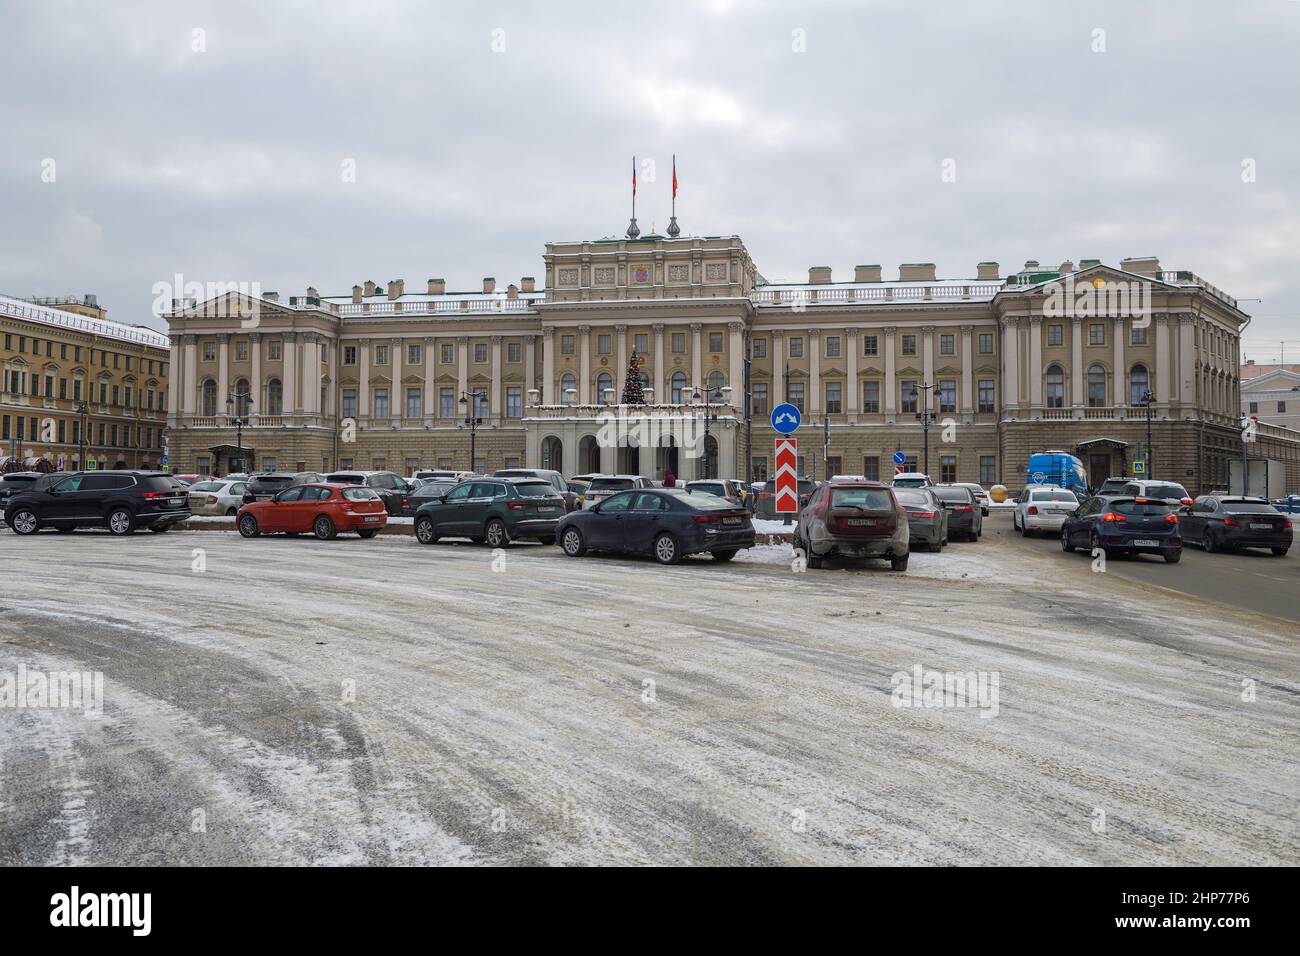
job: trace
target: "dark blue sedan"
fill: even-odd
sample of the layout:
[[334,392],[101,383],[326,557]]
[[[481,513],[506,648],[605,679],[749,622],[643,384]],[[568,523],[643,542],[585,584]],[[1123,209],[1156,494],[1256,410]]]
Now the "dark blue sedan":
[[754,546],[754,531],[750,516],[744,507],[710,494],[699,494],[673,489],[640,489],[615,494],[589,509],[568,513],[560,521],[555,532],[561,547],[570,557],[578,557],[589,551],[648,554],[661,564],[674,565],[685,555],[708,552],[718,561],[730,561],[739,550]]
[[1094,555],[1100,548],[1108,558],[1120,554],[1160,554],[1167,563],[1176,563],[1181,559],[1182,543],[1177,512],[1182,505],[1169,503],[1164,500],[1124,496],[1097,496],[1087,500],[1065,520],[1061,532],[1061,547],[1066,552],[1073,552],[1077,548],[1086,548]]

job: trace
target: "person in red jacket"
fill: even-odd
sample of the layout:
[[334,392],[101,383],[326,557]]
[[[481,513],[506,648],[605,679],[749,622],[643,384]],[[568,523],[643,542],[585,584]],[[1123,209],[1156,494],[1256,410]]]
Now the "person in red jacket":
[[662,485],[666,488],[673,488],[676,484],[676,477],[670,467],[666,467],[663,472]]

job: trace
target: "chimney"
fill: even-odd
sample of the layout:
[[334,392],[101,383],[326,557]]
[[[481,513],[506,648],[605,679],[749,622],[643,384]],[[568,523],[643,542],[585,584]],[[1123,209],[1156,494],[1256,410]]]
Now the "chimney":
[[1085,258],[1080,261],[1080,268],[1084,269],[1099,265],[1101,264],[1101,260],[1094,258]]
[[403,296],[405,291],[405,283],[404,279],[400,278],[396,280],[397,291],[398,297]]
[[1031,272],[1040,271],[1041,268],[1038,260],[1027,260],[1024,265],[1024,271]]
[[268,301],[275,302],[279,302],[279,297],[278,292],[272,291],[270,292],[265,292],[262,297],[263,298]]
[[859,265],[855,266],[855,274],[854,281],[859,283],[878,282],[882,282],[881,266],[877,264]]
[[828,284],[832,282],[832,271],[830,266],[815,266],[809,268],[809,276],[808,280],[809,284]]
[[397,282],[394,280],[390,280],[387,284],[387,295],[388,299],[392,300],[398,297]]
[[900,281],[936,281],[936,268],[934,263],[906,263],[900,265]]
[[364,294],[367,298],[376,294],[376,283],[372,280],[366,280],[364,287]]
[[535,291],[535,278],[531,276],[524,276],[521,280],[521,292],[530,293]]
[[439,278],[427,280],[427,293],[430,295],[440,295],[445,294],[445,279]]
[[354,304],[358,304],[362,301],[363,288],[359,285],[354,285],[352,288],[352,301]]
[[512,299],[518,299],[519,290],[517,286],[512,283],[507,287],[507,298]]
[[1058,270],[1060,275],[1065,275],[1075,271],[1074,262],[1067,260],[1062,262]]
[[1160,264],[1157,257],[1149,256],[1148,257],[1128,258],[1120,259],[1120,268],[1125,271],[1149,278],[1156,278],[1161,270]]
[[483,277],[483,293],[487,294],[495,292],[495,277]]
[[977,264],[977,280],[996,280],[1000,278],[999,271],[999,263],[992,261],[985,261]]
[[319,298],[319,293],[315,287],[309,286],[306,291],[307,296],[315,298]]

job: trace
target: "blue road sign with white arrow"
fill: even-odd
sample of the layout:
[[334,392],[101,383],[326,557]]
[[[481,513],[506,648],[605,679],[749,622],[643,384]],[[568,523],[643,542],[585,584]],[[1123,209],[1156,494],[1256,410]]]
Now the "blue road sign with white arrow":
[[892,457],[893,463],[897,465],[905,464],[906,460],[906,456],[904,452],[900,450],[895,452]]
[[798,428],[801,422],[801,413],[795,405],[788,403],[782,403],[774,408],[771,413],[770,419],[772,427],[781,434],[791,434]]

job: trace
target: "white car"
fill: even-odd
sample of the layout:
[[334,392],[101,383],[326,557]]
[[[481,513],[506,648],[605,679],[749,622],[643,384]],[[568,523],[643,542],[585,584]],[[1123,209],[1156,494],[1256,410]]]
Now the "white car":
[[601,501],[614,494],[628,490],[653,487],[652,481],[642,476],[636,475],[598,475],[593,477],[582,497],[582,509],[588,510]]
[[928,475],[917,472],[905,472],[895,476],[892,482],[892,486],[896,488],[921,488],[932,487],[934,484]]
[[194,515],[213,516],[234,516],[242,505],[247,486],[247,480],[219,479],[192,484],[187,490],[190,509]]
[[979,483],[966,482],[964,483],[960,482],[953,485],[956,487],[964,487],[970,489],[973,494],[980,505],[982,516],[987,517],[989,514],[989,508],[991,501],[989,493]]
[[1079,501],[1073,492],[1057,487],[1032,487],[1020,498],[1013,512],[1013,527],[1026,536],[1039,531],[1059,532],[1066,519],[1079,507]]

